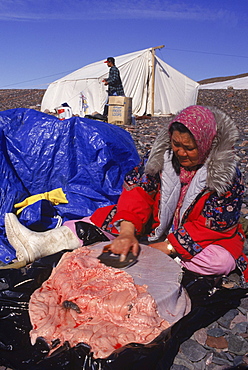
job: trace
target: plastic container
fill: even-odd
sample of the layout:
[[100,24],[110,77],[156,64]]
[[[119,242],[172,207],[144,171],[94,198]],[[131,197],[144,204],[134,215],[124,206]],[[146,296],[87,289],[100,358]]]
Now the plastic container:
[[58,115],[58,117],[60,120],[64,120],[72,117],[72,111],[71,107],[67,106],[61,106],[57,108],[56,107],[56,111]]

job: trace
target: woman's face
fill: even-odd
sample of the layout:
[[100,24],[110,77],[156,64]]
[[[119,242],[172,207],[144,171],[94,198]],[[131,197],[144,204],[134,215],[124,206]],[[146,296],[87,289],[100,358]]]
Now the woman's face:
[[171,139],[171,143],[172,149],[179,162],[181,166],[186,167],[193,167],[199,164],[199,160],[198,149],[194,139],[192,137],[189,133],[182,133],[178,131],[174,131],[172,134]]

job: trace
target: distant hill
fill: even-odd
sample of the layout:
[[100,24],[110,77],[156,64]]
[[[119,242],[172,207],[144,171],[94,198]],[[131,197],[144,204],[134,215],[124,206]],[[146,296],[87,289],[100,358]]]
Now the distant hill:
[[248,73],[244,73],[242,74],[237,75],[233,76],[219,77],[210,78],[199,81],[197,81],[200,85],[205,84],[219,82],[231,80],[238,78],[247,77],[248,75]]

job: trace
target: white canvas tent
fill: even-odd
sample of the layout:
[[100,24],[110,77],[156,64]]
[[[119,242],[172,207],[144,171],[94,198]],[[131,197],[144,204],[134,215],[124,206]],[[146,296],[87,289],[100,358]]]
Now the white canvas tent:
[[[155,55],[155,48],[151,48],[115,57],[116,65],[119,69],[124,89],[125,95],[132,98],[132,106],[133,114],[138,115],[148,114],[155,115],[175,114],[180,110],[196,102],[199,84],[176,70]],[[102,114],[107,97],[106,87],[102,82],[103,79],[108,77],[109,70],[103,59],[102,61],[90,64],[50,84],[44,95],[41,106],[41,111],[47,111],[54,112],[57,107],[66,102],[72,109],[73,114],[81,116],[97,112]]]
[[229,79],[229,80],[212,83],[204,84],[199,86],[199,89],[226,89],[230,88],[237,89],[248,89],[248,76],[244,77],[242,77],[233,79]]

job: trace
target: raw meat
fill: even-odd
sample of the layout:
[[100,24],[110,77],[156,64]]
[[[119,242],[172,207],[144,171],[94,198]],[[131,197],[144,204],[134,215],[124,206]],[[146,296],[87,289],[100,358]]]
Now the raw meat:
[[38,337],[43,337],[52,348],[55,340],[59,339],[61,345],[67,340],[72,347],[81,341],[90,345],[95,357],[105,358],[116,349],[130,342],[147,343],[154,339],[161,331],[168,327],[169,323],[158,315],[155,302],[144,286],[135,285],[131,276],[125,271],[103,265],[97,258],[89,256],[89,251],[85,246],[64,254],[58,266],[54,268],[50,277],[41,287],[32,294],[29,306],[30,317],[33,328],[30,333],[32,345]]

